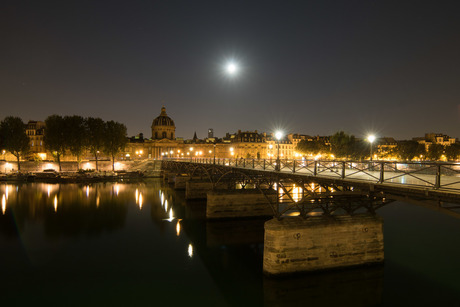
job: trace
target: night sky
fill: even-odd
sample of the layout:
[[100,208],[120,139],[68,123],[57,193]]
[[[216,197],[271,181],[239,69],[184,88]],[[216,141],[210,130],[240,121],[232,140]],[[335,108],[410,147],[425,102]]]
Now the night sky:
[[[208,128],[213,128],[218,137],[241,130],[272,132],[281,127],[284,131],[315,135],[331,135],[339,129],[363,138],[370,132],[399,139],[409,139],[430,132],[439,132],[460,138],[460,10],[456,1],[217,1],[37,1],[3,0],[0,5],[0,118],[10,115],[19,116],[24,120],[43,120],[50,114],[94,116],[127,124],[129,136],[142,132],[150,138],[150,126],[164,104],[168,114],[176,123],[176,137],[192,138],[194,131],[201,138],[206,136]],[[230,58],[241,64],[241,74],[232,79],[223,73],[223,66]]]

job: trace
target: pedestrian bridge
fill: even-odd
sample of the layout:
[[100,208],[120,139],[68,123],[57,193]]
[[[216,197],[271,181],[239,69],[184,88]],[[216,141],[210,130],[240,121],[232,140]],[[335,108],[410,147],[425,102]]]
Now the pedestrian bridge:
[[378,209],[396,200],[419,203],[459,218],[460,188],[460,165],[450,163],[413,163],[378,161],[334,161],[230,159],[163,159],[162,166],[165,177],[177,189],[185,189],[185,199],[206,199],[206,215],[207,219],[222,220],[270,216],[275,217],[264,223],[264,257],[263,270],[268,276],[380,263],[384,262],[383,220],[375,213]]
[[[326,190],[330,189],[344,193],[349,193],[354,189],[376,193],[380,193],[381,196],[396,200],[435,201],[440,209],[444,208],[454,213],[460,206],[454,205],[460,202],[460,163],[426,162],[374,161],[288,160],[282,159],[277,163],[277,159],[229,159],[196,158],[192,159],[176,159],[164,160],[169,166],[193,176],[197,175],[207,178],[215,184],[231,174],[242,174],[254,180],[254,176],[270,178],[271,181],[277,181],[281,178],[297,183],[297,187],[316,184]],[[246,180],[241,180],[243,188]]]

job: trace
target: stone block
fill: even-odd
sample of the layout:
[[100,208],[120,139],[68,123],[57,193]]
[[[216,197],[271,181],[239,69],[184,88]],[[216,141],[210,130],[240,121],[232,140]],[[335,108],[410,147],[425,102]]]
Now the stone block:
[[352,216],[312,217],[305,219],[298,217],[290,217],[279,220],[273,219],[265,223],[265,233],[263,269],[266,274],[275,275],[348,267],[383,262],[384,258],[383,227],[383,219],[377,216],[365,215]]

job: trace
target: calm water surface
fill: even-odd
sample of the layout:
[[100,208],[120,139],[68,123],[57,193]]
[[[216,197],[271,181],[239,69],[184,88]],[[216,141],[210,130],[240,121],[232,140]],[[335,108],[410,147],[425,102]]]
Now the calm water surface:
[[385,266],[325,273],[285,279],[266,279],[262,273],[263,239],[263,220],[211,222],[205,220],[205,202],[185,202],[183,192],[175,192],[158,179],[141,183],[76,185],[40,184],[0,185],[1,208],[0,217],[0,306],[135,306],[139,305],[202,306],[460,306],[460,219],[426,208],[396,201],[378,211],[384,219],[385,253]]

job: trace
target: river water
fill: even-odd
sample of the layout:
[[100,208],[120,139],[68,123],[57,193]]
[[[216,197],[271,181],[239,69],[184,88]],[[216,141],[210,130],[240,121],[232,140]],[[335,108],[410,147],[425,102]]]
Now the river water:
[[395,201],[377,212],[384,218],[385,264],[381,266],[313,274],[280,279],[266,278],[262,273],[263,241],[263,220],[205,221],[205,202],[185,202],[183,192],[174,191],[159,179],[139,183],[105,183],[87,185],[30,183],[0,185],[2,203],[0,217],[0,306],[7,306],[160,306],[164,305],[175,306],[460,306],[460,219],[428,208]]

